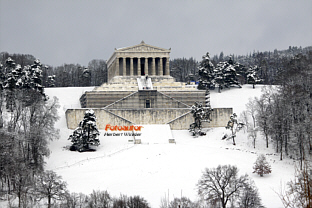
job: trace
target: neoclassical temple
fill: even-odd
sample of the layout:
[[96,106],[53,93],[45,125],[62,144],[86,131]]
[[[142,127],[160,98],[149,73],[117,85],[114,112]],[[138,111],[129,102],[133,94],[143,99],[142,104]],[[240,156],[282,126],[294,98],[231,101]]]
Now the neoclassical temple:
[[169,63],[169,54],[172,49],[165,49],[153,46],[147,44],[143,41],[139,44],[134,46],[117,49],[116,48],[114,52],[107,62],[108,72],[108,83],[114,76],[142,76],[146,75],[153,76],[170,76]]
[[[176,82],[174,78],[170,76],[169,61],[171,49],[165,49],[146,44],[143,40],[140,44],[115,50],[107,62],[108,70],[108,82],[96,87],[91,91],[84,92],[80,98],[81,109],[67,109],[66,113],[67,125],[69,129],[75,129],[83,117],[86,109],[93,109],[97,117],[97,125],[99,129],[104,129],[107,124],[120,126],[125,125],[165,124],[170,125],[171,130],[188,129],[190,125],[194,120],[191,110],[191,106],[196,102],[205,102],[205,91],[197,89],[196,85],[187,85],[186,83]],[[232,113],[232,108],[214,109],[211,116],[213,121],[209,123],[209,127],[213,127],[226,126],[229,118]]]

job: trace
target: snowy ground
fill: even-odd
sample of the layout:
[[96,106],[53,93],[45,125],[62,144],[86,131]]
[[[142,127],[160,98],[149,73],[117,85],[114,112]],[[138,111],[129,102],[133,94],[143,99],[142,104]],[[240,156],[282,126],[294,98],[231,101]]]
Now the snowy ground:
[[[233,146],[231,141],[220,140],[226,128],[207,129],[207,135],[196,138],[192,137],[188,131],[172,131],[172,135],[177,144],[161,143],[157,144],[151,143],[145,143],[138,145],[131,144],[128,137],[104,136],[105,131],[101,131],[101,143],[96,152],[81,153],[68,151],[65,147],[71,145],[67,138],[73,131],[67,129],[65,119],[65,108],[79,108],[79,97],[85,90],[89,90],[93,88],[49,88],[45,91],[50,97],[58,96],[61,107],[59,111],[60,119],[56,124],[60,131],[61,136],[59,140],[50,143],[51,154],[47,161],[46,169],[57,171],[68,184],[68,189],[73,192],[89,194],[93,190],[106,190],[113,196],[118,196],[122,193],[130,196],[139,195],[145,198],[153,208],[159,207],[162,198],[166,196],[171,200],[175,197],[185,196],[193,200],[197,200],[196,184],[205,168],[210,168],[228,164],[235,165],[239,168],[241,174],[247,173],[254,181],[259,190],[263,204],[269,208],[277,208],[283,206],[276,192],[280,191],[281,185],[293,178],[294,172],[293,161],[287,159],[280,161],[279,156],[274,154],[274,150],[265,148],[264,139],[258,138],[256,149],[252,147],[251,141],[248,141],[247,136],[243,131],[239,132],[236,141],[237,145]],[[211,104],[213,108],[222,107],[232,107],[239,116],[241,111],[245,109],[245,105],[248,101],[249,97],[260,96],[262,87],[258,86],[254,89],[249,85],[245,85],[242,89],[234,88],[220,92],[211,91]],[[262,153],[267,154],[267,158],[272,167],[272,174],[262,177],[252,173],[252,168],[257,156]],[[161,127],[156,126],[148,129],[153,129],[153,134],[149,132],[152,141],[160,137]]]

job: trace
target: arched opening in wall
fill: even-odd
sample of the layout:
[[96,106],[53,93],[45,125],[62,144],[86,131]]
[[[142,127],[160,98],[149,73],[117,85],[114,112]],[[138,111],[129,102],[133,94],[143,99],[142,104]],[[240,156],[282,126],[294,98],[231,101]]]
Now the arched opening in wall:
[[144,70],[145,66],[144,68],[145,64],[145,58],[141,58],[141,76],[144,76],[145,74]]

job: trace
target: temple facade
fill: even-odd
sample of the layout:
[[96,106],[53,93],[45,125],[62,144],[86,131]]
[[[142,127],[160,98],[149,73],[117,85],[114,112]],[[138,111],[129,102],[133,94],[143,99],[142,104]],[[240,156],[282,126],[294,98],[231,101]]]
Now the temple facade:
[[[169,61],[171,49],[165,49],[149,45],[142,41],[140,44],[115,50],[107,62],[108,70],[108,82],[96,87],[91,91],[84,92],[80,98],[81,109],[67,109],[66,114],[67,124],[68,128],[75,129],[83,117],[86,109],[94,109],[97,119],[97,125],[99,129],[104,129],[107,124],[114,125],[123,125],[168,124],[172,130],[188,129],[190,125],[194,120],[191,110],[192,105],[196,102],[205,103],[205,90],[198,90],[196,85],[187,85],[186,83],[176,82],[174,78],[170,76]],[[214,127],[226,126],[229,118],[232,113],[232,108],[214,109],[211,116],[213,121],[207,125]]]
[[169,57],[170,49],[165,49],[153,46],[147,44],[143,41],[139,44],[134,46],[117,49],[116,48],[114,52],[107,62],[108,72],[108,83],[114,76],[143,76],[147,75],[152,76],[170,76],[169,63]]

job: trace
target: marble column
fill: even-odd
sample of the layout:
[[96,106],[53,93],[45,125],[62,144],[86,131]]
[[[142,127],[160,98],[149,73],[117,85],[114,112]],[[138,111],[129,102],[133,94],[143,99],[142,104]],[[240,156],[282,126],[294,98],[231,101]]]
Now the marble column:
[[126,76],[126,59],[127,58],[123,57],[123,76]]
[[141,76],[141,60],[139,56],[137,63],[137,75],[140,76]]
[[148,75],[148,59],[146,56],[145,58],[144,71],[145,75]]
[[162,76],[163,76],[163,59],[164,58],[160,57],[159,64],[159,75]]
[[119,76],[119,58],[116,58],[116,64],[115,62],[116,66],[115,71],[116,76]]
[[152,75],[156,75],[156,66],[155,59],[153,56],[152,61]]
[[166,60],[165,71],[165,75],[170,75],[169,64],[169,59],[167,56]]
[[130,58],[130,76],[133,76],[133,58]]

